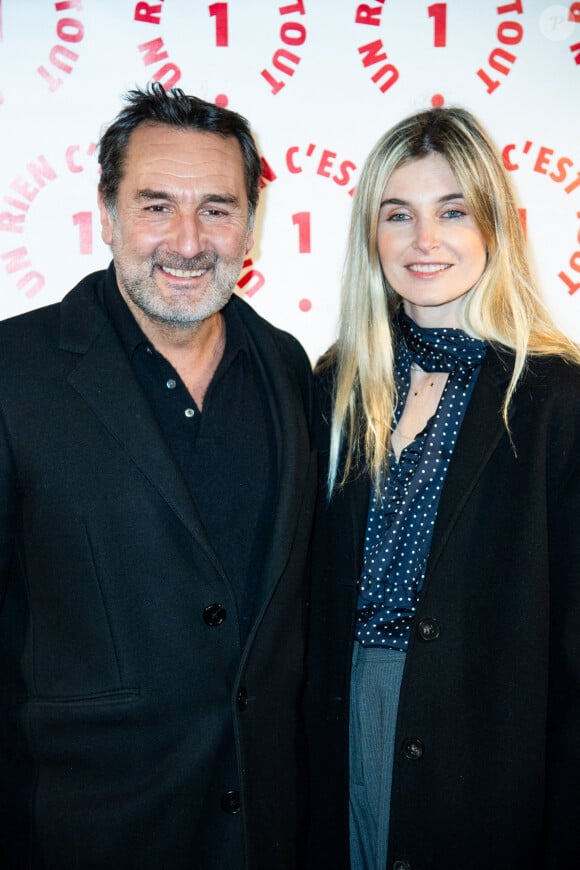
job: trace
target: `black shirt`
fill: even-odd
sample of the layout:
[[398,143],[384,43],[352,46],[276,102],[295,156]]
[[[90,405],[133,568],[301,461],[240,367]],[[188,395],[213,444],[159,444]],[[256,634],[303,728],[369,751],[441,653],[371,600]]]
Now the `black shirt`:
[[178,373],[145,336],[118,290],[114,268],[111,264],[106,281],[105,306],[186,481],[210,541],[233,589],[238,604],[243,640],[248,631],[260,582],[274,506],[277,481],[275,444],[265,384],[247,341],[244,328],[233,306],[226,305],[222,312],[225,321],[226,339],[224,354],[205,394],[202,412],[198,408]]

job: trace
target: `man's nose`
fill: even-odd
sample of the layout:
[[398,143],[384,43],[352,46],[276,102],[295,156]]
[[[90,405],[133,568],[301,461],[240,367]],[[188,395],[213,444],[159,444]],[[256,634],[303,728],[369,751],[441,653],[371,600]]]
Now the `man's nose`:
[[205,238],[202,226],[198,216],[194,213],[189,212],[185,213],[181,212],[175,216],[172,236],[170,244],[174,251],[184,257],[190,258],[198,254],[203,248]]

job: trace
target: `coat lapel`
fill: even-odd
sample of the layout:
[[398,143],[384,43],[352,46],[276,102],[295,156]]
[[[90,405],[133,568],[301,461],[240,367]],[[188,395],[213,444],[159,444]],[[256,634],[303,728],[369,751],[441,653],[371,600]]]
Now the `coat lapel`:
[[62,302],[61,349],[80,354],[78,365],[70,372],[69,381],[117,442],[123,447],[133,462],[156,489],[203,549],[207,557],[219,573],[224,574],[208,538],[186,484],[147,399],[135,375],[114,329],[94,293],[94,285],[87,286],[88,278]]
[[484,360],[464,419],[447,473],[438,510],[429,557],[429,573],[431,573],[462,511],[486,465],[502,437],[507,434],[501,414],[503,398],[511,373],[511,367],[490,347]]
[[263,328],[262,321],[246,316],[247,303],[234,298],[232,302],[236,305],[248,330],[248,341],[253,355],[257,362],[268,400],[276,445],[277,467],[277,481],[276,504],[273,517],[269,548],[264,560],[261,582],[262,601],[270,596],[288,561],[303,506],[305,497],[309,491],[307,483],[310,475],[314,475],[314,454],[310,449],[310,440],[305,410],[309,400],[308,396],[303,397],[296,376],[289,377],[287,363],[276,344],[271,332]]

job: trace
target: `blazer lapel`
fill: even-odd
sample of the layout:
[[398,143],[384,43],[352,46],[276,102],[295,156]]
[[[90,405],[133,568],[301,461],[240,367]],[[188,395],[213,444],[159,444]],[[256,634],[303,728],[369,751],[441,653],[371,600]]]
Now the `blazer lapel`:
[[134,373],[112,325],[93,294],[92,299],[72,291],[63,303],[61,326],[61,348],[81,354],[78,365],[69,374],[69,382],[149,481],[157,490],[203,549],[208,559],[222,576],[223,571],[212,548],[186,484],[147,399]]

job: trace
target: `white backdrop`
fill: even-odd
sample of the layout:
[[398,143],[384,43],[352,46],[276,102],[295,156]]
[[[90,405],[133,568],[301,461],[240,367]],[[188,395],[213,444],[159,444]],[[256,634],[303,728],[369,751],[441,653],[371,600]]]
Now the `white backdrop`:
[[552,4],[538,0],[451,0],[444,4],[407,0],[231,0],[217,4],[191,0],[0,0],[0,318],[59,300],[84,274],[107,265],[110,253],[100,239],[96,202],[97,166],[94,150],[101,130],[119,111],[123,91],[154,79],[232,108],[249,118],[265,162],[265,183],[258,215],[257,242],[243,269],[239,288],[260,313],[298,336],[313,360],[335,337],[339,282],[352,194],[363,159],[382,132],[406,114],[438,103],[461,104],[475,113],[491,131],[515,180],[535,267],[556,319],[569,334],[580,341],[580,3]]

